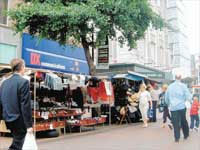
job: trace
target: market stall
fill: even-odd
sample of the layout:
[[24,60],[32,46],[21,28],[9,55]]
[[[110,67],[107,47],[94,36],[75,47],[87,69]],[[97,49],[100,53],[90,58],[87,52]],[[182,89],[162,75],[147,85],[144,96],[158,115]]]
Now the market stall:
[[33,126],[35,132],[49,131],[53,131],[58,130],[60,134],[62,129],[65,134],[65,130],[70,128],[70,132],[74,127],[79,127],[81,132],[82,127],[88,126],[92,126],[104,123],[106,118],[100,116],[94,118],[91,114],[88,107],[86,109],[83,104],[87,103],[87,88],[85,82],[88,77],[89,71],[88,65],[85,57],[84,50],[80,48],[68,46],[61,46],[56,42],[48,40],[41,40],[38,44],[38,39],[27,34],[23,34],[22,39],[22,57],[26,64],[27,70],[26,77],[30,82],[30,88],[32,104],[32,115],[34,122]]
[[[58,128],[68,127],[72,128],[78,126],[80,129],[84,126],[93,126],[102,123],[103,118],[100,117],[92,118],[92,116],[84,117],[84,115],[86,112],[83,106],[84,100],[83,92],[85,88],[85,79],[89,73],[89,68],[85,57],[84,50],[80,48],[68,46],[61,46],[56,42],[48,40],[41,40],[38,45],[38,39],[34,38],[27,34],[23,34],[22,55],[26,63],[26,66],[35,70],[38,71],[34,73],[34,96],[34,111],[33,115],[34,119],[34,127],[36,131],[46,130]],[[37,111],[36,104],[38,100],[41,101],[47,100],[47,103],[53,102],[49,108],[51,108],[42,113]],[[42,95],[46,91],[40,92],[45,89],[41,87],[43,82],[48,89],[46,95]],[[44,72],[40,72],[40,75],[37,74],[40,69],[44,70]],[[36,114],[40,114],[40,116],[36,117]],[[37,76],[40,76],[40,79],[38,80]],[[37,86],[39,83],[39,89]],[[52,93],[56,93],[53,96]],[[39,120],[42,118],[44,120]]]
[[115,108],[117,113],[118,111],[118,115],[116,116],[120,117],[120,125],[123,121],[132,122],[137,122],[140,120],[141,116],[138,106],[138,102],[136,96],[139,90],[140,84],[144,83],[147,76],[142,75],[131,71],[126,72],[128,73],[121,74],[117,74],[113,75],[112,79],[114,88],[115,98]]
[[[108,77],[102,77],[98,76],[98,77],[91,78],[89,82],[88,89],[88,95],[90,98],[91,102],[93,105],[93,110],[95,110],[96,108],[97,113],[98,111],[100,115],[107,116],[107,123],[111,124],[111,107],[115,106],[114,105],[114,100],[115,102],[114,95],[114,90],[111,81]],[[102,111],[102,107],[108,107],[108,110],[110,111]]]

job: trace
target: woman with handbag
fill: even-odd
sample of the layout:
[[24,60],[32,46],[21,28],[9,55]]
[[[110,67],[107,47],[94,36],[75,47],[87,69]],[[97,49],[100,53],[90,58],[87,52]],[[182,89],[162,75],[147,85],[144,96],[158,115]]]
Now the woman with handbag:
[[144,128],[148,127],[148,122],[147,124],[148,120],[148,116],[149,104],[150,103],[151,108],[152,106],[152,101],[150,93],[146,90],[146,86],[143,84],[140,85],[139,98],[139,108],[142,115],[142,119],[144,124],[143,126]]
[[[171,122],[171,118],[167,104],[165,102],[165,92],[167,91],[168,85],[166,84],[165,83],[162,87],[162,92],[159,96],[159,111],[162,112],[163,112],[163,123],[162,127],[165,128],[166,127],[167,117]],[[169,128],[172,129],[172,125],[170,124],[168,124]]]

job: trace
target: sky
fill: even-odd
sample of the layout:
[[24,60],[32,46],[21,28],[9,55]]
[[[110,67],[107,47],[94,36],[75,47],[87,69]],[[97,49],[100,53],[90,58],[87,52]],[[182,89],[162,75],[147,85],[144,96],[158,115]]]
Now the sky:
[[200,54],[200,0],[184,0],[185,5],[186,7],[185,12],[186,18],[186,22],[188,29],[189,47],[191,55],[192,54],[196,54],[196,55]]

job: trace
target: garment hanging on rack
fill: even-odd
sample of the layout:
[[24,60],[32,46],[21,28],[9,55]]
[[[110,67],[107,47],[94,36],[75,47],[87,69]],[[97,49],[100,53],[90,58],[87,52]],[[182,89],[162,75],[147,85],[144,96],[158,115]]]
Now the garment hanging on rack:
[[62,79],[55,74],[49,73],[47,75],[46,73],[45,84],[46,86],[51,89],[56,90],[63,90],[63,88]]

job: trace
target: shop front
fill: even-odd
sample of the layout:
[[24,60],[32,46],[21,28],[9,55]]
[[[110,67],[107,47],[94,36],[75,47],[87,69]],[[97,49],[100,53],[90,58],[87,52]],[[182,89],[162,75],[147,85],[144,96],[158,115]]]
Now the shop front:
[[125,73],[129,71],[130,71],[141,74],[145,76],[146,76],[146,81],[151,82],[164,83],[168,83],[172,81],[173,79],[172,73],[168,72],[166,72],[153,68],[149,67],[139,64],[132,63],[130,64],[125,64],[121,63],[123,64],[113,64],[109,66],[109,69],[105,70],[100,69],[96,71],[100,74],[104,73],[113,74],[120,74]]

